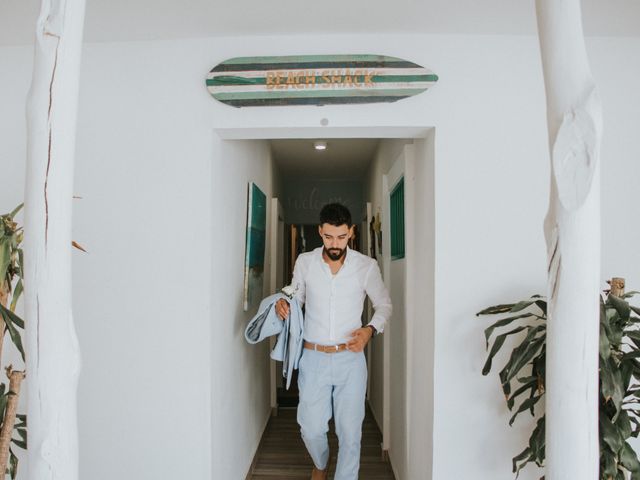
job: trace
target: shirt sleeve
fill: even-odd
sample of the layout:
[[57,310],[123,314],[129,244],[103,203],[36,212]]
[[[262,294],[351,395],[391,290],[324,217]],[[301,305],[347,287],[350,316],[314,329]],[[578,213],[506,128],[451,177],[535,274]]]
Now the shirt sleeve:
[[392,312],[392,303],[387,289],[384,284],[378,264],[374,259],[367,273],[365,280],[365,290],[371,301],[374,309],[374,314],[368,324],[373,326],[378,333],[383,333],[386,322],[390,319]]
[[307,268],[303,258],[299,256],[295,263],[293,275],[291,284],[294,289],[296,289],[296,293],[294,295],[300,304],[301,308],[305,302],[306,296],[306,287],[305,283],[306,271]]

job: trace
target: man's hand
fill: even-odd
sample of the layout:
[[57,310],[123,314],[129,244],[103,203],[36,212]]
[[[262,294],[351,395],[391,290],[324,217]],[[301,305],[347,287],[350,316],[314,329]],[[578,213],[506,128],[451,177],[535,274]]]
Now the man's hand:
[[284,321],[289,314],[290,308],[288,303],[285,299],[281,298],[276,303],[275,308],[276,312],[280,319]]
[[370,339],[373,333],[371,329],[367,327],[356,329],[352,334],[351,339],[347,343],[347,350],[357,353],[362,351]]

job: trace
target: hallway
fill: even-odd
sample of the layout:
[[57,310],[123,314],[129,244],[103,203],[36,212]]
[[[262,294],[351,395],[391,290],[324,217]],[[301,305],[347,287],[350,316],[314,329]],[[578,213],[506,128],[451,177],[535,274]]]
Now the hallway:
[[[296,408],[280,409],[278,417],[271,417],[261,441],[256,457],[256,462],[252,475],[246,480],[309,480],[311,473],[312,463],[300,436],[299,427],[296,420]],[[382,437],[381,433],[367,405],[367,410],[363,426],[360,477],[369,480],[395,480],[390,463],[383,461],[380,448]],[[332,456],[328,478],[332,480],[335,469],[337,445],[337,438],[334,433],[333,420],[330,424],[329,440]]]

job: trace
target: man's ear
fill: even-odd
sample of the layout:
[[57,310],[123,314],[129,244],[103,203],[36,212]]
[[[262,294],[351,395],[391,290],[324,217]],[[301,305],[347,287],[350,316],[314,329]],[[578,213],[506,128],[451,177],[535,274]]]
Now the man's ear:
[[353,224],[349,229],[349,238],[353,237],[355,234],[355,224]]
[[318,225],[318,232],[321,237],[322,237],[322,225]]

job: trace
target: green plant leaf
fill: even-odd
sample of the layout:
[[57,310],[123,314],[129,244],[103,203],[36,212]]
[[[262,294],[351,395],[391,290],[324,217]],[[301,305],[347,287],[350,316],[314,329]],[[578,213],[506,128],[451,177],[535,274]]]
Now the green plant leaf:
[[497,305],[489,307],[475,314],[477,315],[475,316],[486,315],[505,313],[511,311],[511,308],[516,304],[500,304],[502,305]]
[[538,300],[534,299],[529,299],[531,300],[521,301],[517,303],[511,308],[510,312],[515,313],[523,310],[534,304]]
[[20,333],[17,330],[14,324],[24,327],[24,322],[12,312],[1,305],[0,306],[0,314],[10,334],[10,336],[14,344],[20,353],[24,362],[25,359],[25,355]]
[[526,464],[529,460],[531,451],[529,447],[527,446],[522,452],[514,457],[513,456],[512,463],[512,472],[515,473],[519,472],[520,468],[518,468],[517,464],[521,461],[527,459],[527,460],[528,461],[524,463]]
[[628,321],[630,314],[631,310],[628,302],[616,296],[610,294],[607,299],[607,303],[608,303],[614,307],[620,316],[623,321]]
[[17,283],[13,292],[12,299],[10,306],[10,311],[14,312],[17,305],[17,303],[20,297],[23,292],[23,283],[21,278],[19,278]]
[[24,321],[13,312],[9,309],[0,305],[0,314],[5,322],[5,315],[9,320],[9,321],[18,327],[24,330]]
[[[543,415],[538,421],[530,439],[530,444],[534,453],[534,457],[535,461],[538,466],[542,466],[544,462],[545,458],[545,418]],[[535,441],[531,442],[531,440],[532,439]]]
[[530,317],[534,318],[532,314],[526,313],[528,314],[523,314],[515,316],[507,317],[498,321],[485,329],[484,334],[485,332],[486,348],[488,349],[489,344],[489,340],[494,330],[501,327],[505,326],[511,323],[516,320]]
[[23,278],[24,274],[23,270],[24,262],[24,256],[23,251],[20,247],[18,250],[18,264],[20,268],[19,269],[19,274],[20,278]]
[[542,312],[544,317],[546,317],[547,313],[547,301],[543,299],[539,299],[535,301],[535,304],[539,307]]
[[516,412],[512,416],[509,422],[509,426],[512,426],[518,414],[527,410],[531,409],[540,399],[543,395],[534,396],[527,399],[523,401]]
[[[0,283],[6,279],[7,275],[9,266],[11,261],[10,242],[11,237],[9,237],[2,235],[4,236],[0,236]],[[0,228],[3,226],[0,224]]]
[[20,203],[13,211],[9,213],[9,216],[13,219],[22,208],[23,208],[24,204],[25,203]]
[[599,418],[600,432],[602,439],[611,450],[613,453],[617,454],[620,450],[624,444],[624,440],[621,435],[618,429],[614,426],[606,415],[600,415]]
[[622,378],[621,373],[615,364],[613,358],[608,358],[606,362],[601,362],[600,370],[601,388],[601,393],[604,398],[605,402],[611,401],[616,411],[619,411],[621,406],[624,395],[622,388]]
[[484,366],[482,372],[483,375],[487,375],[490,371],[492,366],[492,359],[497,353],[500,349],[508,336],[512,335],[524,330],[529,327],[521,326],[502,334],[498,335],[495,339]]
[[621,377],[621,389],[623,393],[623,397],[626,397],[631,381],[634,366],[632,361],[623,360],[619,366]]
[[507,373],[504,380],[509,381],[517,375],[525,366],[539,351],[546,339],[546,334],[536,338],[537,334],[545,330],[545,326],[541,325],[530,329],[527,335],[520,345],[514,349],[510,358],[504,369]]
[[605,447],[601,448],[600,457],[600,470],[601,478],[612,478],[616,475],[617,471],[617,463],[615,454],[612,453],[609,448]]
[[601,322],[600,326],[599,345],[599,354],[602,359],[605,359],[609,357],[611,353],[610,343],[605,330],[605,326]]
[[534,376],[535,377],[527,377],[528,381],[524,382],[520,379],[517,380],[523,384],[511,394],[507,401],[508,410],[512,410],[516,398],[523,393],[527,391],[532,389],[535,391],[537,388],[538,379]]
[[27,443],[24,441],[13,438],[11,438],[11,443],[13,443],[19,447],[26,450],[27,448]]
[[632,428],[628,413],[624,410],[621,410],[614,424],[620,433],[623,439],[627,439],[631,436]]
[[17,476],[18,466],[18,458],[10,448],[9,470],[10,476],[11,476],[11,480],[15,480]]
[[[529,439],[529,444],[526,449],[513,459],[513,470],[516,474],[516,478],[518,478],[520,472],[528,463],[533,462],[540,466],[544,465],[545,455],[545,417],[543,416],[538,420],[534,429]],[[518,465],[516,464],[520,461],[522,462]]]
[[619,454],[619,462],[628,470],[634,472],[640,472],[640,463],[637,456],[635,452],[630,445],[625,441]]
[[638,358],[640,357],[640,350],[635,350],[637,351],[626,352],[628,353],[623,354],[622,359],[622,361]]
[[8,394],[3,393],[0,397],[0,418],[4,419],[5,413],[6,408],[8,400]]

